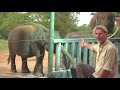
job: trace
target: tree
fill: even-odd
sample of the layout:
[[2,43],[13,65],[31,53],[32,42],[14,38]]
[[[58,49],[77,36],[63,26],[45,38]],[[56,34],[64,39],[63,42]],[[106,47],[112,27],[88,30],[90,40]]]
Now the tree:
[[[29,22],[33,22],[41,24],[47,28],[51,27],[50,26],[50,21],[49,12],[0,12],[0,38],[4,38],[7,39],[8,37],[9,32],[15,27],[22,24]],[[55,30],[59,31],[61,36],[64,37],[67,33],[72,31],[77,30],[78,26],[77,28],[77,23],[78,17],[77,19],[77,14],[79,14],[79,12],[75,13],[76,12],[55,12]]]
[[70,12],[56,12],[55,15],[55,29],[59,31],[62,38],[65,36],[66,36],[66,34],[70,32],[78,29],[77,25],[78,19],[77,14],[78,14],[80,13]]
[[3,38],[7,39],[9,32],[16,26],[25,22],[27,22],[24,20],[27,20],[31,19],[27,16],[30,16],[28,14],[24,14],[16,12],[4,12],[6,13],[2,12],[4,13],[0,13],[0,20],[1,18],[0,27],[0,33],[2,37]]
[[88,34],[90,33],[90,26],[86,24],[82,24],[84,25],[79,26],[79,30],[77,31]]

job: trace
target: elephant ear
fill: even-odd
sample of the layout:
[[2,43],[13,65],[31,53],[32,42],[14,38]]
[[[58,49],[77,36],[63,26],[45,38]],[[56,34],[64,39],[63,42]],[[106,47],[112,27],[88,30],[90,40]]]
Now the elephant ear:
[[96,25],[96,13],[91,19],[89,25],[90,23],[91,32],[93,30]]
[[114,21],[114,17],[112,13],[113,12],[97,12],[92,18],[90,22],[90,26],[92,30],[93,30],[96,25],[103,25],[107,27],[108,29],[108,34],[109,34],[113,33],[114,25],[115,24]]
[[38,28],[33,32],[32,36],[34,41],[37,42],[42,46],[44,46],[46,42],[45,43],[46,36],[45,32],[43,28],[40,27]]

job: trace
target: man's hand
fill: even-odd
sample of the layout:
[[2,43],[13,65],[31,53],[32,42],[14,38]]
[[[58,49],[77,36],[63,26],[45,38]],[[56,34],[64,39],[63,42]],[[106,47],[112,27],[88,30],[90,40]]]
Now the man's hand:
[[100,72],[99,76],[95,78],[106,78],[110,73],[110,71],[102,69]]
[[79,44],[81,47],[85,47],[89,49],[91,49],[92,45],[86,42],[85,41],[83,37],[81,41]]

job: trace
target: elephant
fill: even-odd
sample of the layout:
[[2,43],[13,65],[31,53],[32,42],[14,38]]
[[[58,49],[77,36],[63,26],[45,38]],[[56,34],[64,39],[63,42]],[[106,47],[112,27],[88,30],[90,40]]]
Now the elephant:
[[[27,58],[30,57],[36,56],[36,63],[34,68],[33,75],[40,76],[40,77],[44,76],[43,69],[43,60],[45,52],[46,49],[48,52],[49,44],[48,46],[49,42],[49,29],[48,29],[43,26],[39,24],[33,23],[27,23],[22,25],[21,25],[15,28],[9,33],[8,40],[9,55],[8,60],[8,65],[11,61],[11,67],[10,71],[15,73],[16,72],[17,72],[16,68],[15,59],[16,55],[17,55],[21,56],[22,62],[21,72],[24,73],[30,73],[30,71],[27,64]],[[71,56],[70,55],[67,51],[65,51],[64,47],[61,47],[61,52],[67,56],[68,56],[69,60],[73,61]],[[54,37],[55,39],[59,39],[61,38],[58,32],[56,31],[55,30]],[[54,54],[56,50],[56,45],[54,43]]]
[[88,33],[88,34],[77,31],[78,32],[72,32],[68,33],[65,37],[65,39],[69,39],[78,38],[94,38],[94,37],[93,33]]
[[99,24],[106,26],[108,29],[108,34],[112,34],[114,29],[115,22],[114,15],[113,16],[112,12],[98,12],[91,18],[90,23],[90,27],[92,31],[96,25],[101,25]]

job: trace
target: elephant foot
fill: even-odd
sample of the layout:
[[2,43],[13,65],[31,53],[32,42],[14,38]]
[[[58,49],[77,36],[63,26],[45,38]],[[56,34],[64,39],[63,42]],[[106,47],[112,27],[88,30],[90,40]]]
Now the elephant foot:
[[10,72],[16,73],[18,71],[16,70],[10,70]]
[[24,70],[22,70],[22,73],[30,73],[30,70],[28,69]]
[[43,73],[38,71],[39,72],[33,72],[33,75],[40,77],[43,77],[45,75]]

